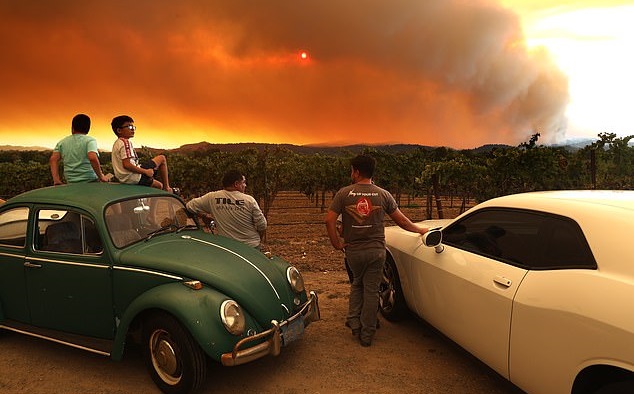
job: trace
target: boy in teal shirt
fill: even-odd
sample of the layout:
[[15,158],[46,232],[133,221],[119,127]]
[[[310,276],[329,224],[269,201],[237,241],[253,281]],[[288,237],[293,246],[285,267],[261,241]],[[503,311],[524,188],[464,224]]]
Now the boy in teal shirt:
[[63,184],[59,172],[59,161],[62,160],[64,167],[64,177],[68,183],[89,182],[97,181],[108,182],[108,178],[103,173],[101,169],[96,141],[93,137],[87,136],[90,129],[90,118],[84,114],[77,114],[72,121],[72,134],[64,138],[58,142],[50,158],[49,162],[54,185],[59,185]]

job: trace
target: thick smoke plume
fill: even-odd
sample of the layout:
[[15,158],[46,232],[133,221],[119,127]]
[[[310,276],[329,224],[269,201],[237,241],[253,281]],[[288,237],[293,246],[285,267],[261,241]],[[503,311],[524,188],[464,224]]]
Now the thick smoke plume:
[[[434,0],[273,0],[263,1],[229,0],[75,2],[70,0],[51,3],[29,1],[1,3],[0,45],[6,59],[0,67],[0,77],[5,97],[0,112],[5,120],[24,123],[24,115],[63,118],[64,126],[77,107],[108,120],[119,113],[130,113],[154,126],[157,133],[169,128],[175,142],[257,141],[307,143],[334,142],[402,142],[470,148],[487,143],[520,143],[539,131],[543,141],[555,141],[565,129],[564,111],[568,101],[567,79],[543,51],[527,51],[517,16],[493,3],[484,1]],[[194,132],[173,134],[183,126]],[[298,57],[304,49],[309,59]]]

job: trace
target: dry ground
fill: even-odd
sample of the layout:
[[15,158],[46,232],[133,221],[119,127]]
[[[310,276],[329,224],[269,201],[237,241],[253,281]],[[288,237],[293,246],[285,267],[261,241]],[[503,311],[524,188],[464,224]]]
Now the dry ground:
[[[342,266],[342,254],[331,249],[323,222],[324,214],[304,197],[291,193],[280,195],[269,216],[268,244],[272,252],[289,260],[302,270],[308,288],[318,291],[323,319],[309,326],[301,340],[283,349],[281,356],[264,358],[250,364],[232,368],[213,367],[202,393],[269,393],[284,394],[344,392],[349,393],[520,393],[515,387],[424,323],[413,318],[396,324],[383,320],[371,348],[362,348],[343,325],[347,305],[348,289],[347,276]],[[0,333],[0,393],[158,393],[144,368],[139,349],[127,349],[124,360],[119,362],[53,343],[12,333]],[[424,208],[402,208],[412,219],[423,220]]]

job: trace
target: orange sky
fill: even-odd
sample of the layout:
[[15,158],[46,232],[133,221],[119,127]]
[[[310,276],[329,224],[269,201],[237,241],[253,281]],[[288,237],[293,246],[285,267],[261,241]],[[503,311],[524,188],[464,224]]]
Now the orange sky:
[[[599,1],[550,1],[420,0],[264,0],[188,0],[82,1],[0,0],[0,47],[3,59],[0,65],[0,145],[50,146],[70,132],[70,119],[77,113],[86,113],[94,120],[90,134],[97,138],[101,149],[110,150],[115,137],[108,124],[114,115],[127,114],[133,117],[138,128],[134,145],[170,148],[193,142],[261,142],[303,144],[324,143],[407,143],[468,148],[490,143],[519,144],[536,131],[542,132],[542,142],[552,142],[570,133],[566,110],[576,98],[570,96],[568,71],[562,69],[561,60],[546,51],[549,41],[537,42],[523,35],[541,18],[558,10],[554,3],[568,10],[613,2]],[[308,53],[308,59],[301,59],[301,50]],[[604,130],[590,130],[592,136]]]

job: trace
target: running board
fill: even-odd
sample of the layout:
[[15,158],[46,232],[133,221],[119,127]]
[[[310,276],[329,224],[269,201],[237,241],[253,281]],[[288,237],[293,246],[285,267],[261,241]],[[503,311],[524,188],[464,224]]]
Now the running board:
[[48,329],[38,327],[14,321],[5,321],[0,324],[0,329],[4,329],[31,336],[54,342],[105,356],[110,356],[113,348],[113,340],[102,339],[90,337]]

